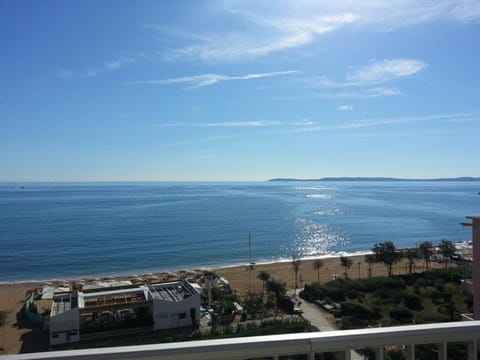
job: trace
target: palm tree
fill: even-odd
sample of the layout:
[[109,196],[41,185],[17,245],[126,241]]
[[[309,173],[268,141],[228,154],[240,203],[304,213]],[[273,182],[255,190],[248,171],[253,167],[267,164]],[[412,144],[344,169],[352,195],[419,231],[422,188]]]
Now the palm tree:
[[281,298],[285,295],[286,291],[286,289],[285,284],[282,283],[272,278],[271,279],[267,281],[266,285],[267,291],[272,292],[275,298],[275,314],[277,314],[278,309],[278,305],[281,300]]
[[424,259],[425,263],[425,267],[427,271],[429,267],[430,260],[433,254],[433,246],[431,242],[430,241],[427,241],[420,243],[418,248],[419,250],[420,256]]
[[301,264],[301,260],[297,258],[297,257],[293,255],[292,258],[292,267],[294,271],[295,275],[295,290],[294,292],[296,296],[296,292],[298,283],[298,274]]
[[271,292],[278,298],[286,294],[286,289],[285,284],[284,284],[279,281],[275,280],[274,278],[270,278],[266,283],[266,286],[267,290]]
[[374,254],[368,254],[364,256],[365,260],[365,261],[368,265],[368,277],[371,278],[372,274],[372,263],[373,265],[376,261],[375,256]]
[[380,262],[384,263],[387,268],[388,276],[392,276],[392,270],[393,264],[397,263],[400,259],[402,254],[397,251],[395,246],[391,241],[387,241],[382,243],[376,243],[372,250],[375,256],[376,262]]
[[412,270],[416,260],[419,259],[420,255],[418,249],[416,248],[409,248],[404,251],[404,255],[408,260],[408,264],[409,274],[412,274],[413,271]]
[[317,269],[317,281],[319,284],[320,280],[320,268],[324,265],[322,261],[323,260],[317,259],[313,262],[313,267],[316,271]]
[[257,275],[257,279],[261,280],[262,282],[262,299],[264,293],[266,282],[270,280],[270,275],[267,271],[263,271],[263,270]]
[[443,239],[439,245],[439,250],[440,254],[444,257],[445,265],[447,268],[448,260],[456,253],[456,249],[454,243],[448,240],[444,239]]
[[347,269],[351,267],[353,263],[351,259],[350,258],[345,256],[341,256],[340,259],[341,264],[344,268],[344,278],[346,279],[348,274],[347,271]]

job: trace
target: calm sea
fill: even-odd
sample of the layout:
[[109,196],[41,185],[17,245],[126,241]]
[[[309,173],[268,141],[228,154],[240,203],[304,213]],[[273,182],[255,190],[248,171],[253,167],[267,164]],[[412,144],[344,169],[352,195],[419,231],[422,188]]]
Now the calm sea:
[[303,257],[321,256],[339,252],[354,253],[371,249],[375,242],[393,241],[398,248],[412,246],[426,240],[436,243],[445,238],[454,241],[470,240],[471,230],[462,228],[459,224],[466,215],[480,215],[480,182],[267,182],[259,183],[30,183],[21,184],[0,183],[0,281],[13,281],[106,275],[248,263],[248,234],[251,233],[252,261],[261,262],[292,258],[292,254]]

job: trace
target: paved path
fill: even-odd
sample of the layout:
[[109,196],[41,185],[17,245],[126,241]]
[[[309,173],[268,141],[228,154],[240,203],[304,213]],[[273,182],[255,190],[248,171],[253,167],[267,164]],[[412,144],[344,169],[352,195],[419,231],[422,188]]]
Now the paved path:
[[302,302],[300,308],[303,312],[304,318],[310,321],[312,325],[316,327],[321,331],[327,331],[338,330],[335,325],[335,321],[332,315],[323,311],[316,305],[307,301],[301,300]]
[[[333,315],[321,310],[317,305],[306,301],[302,299],[297,298],[301,300],[301,304],[299,307],[303,312],[303,317],[308,320],[309,320],[311,324],[319,329],[319,331],[333,331],[338,330],[335,324],[335,320]],[[362,360],[365,358],[356,352],[352,349],[350,360]]]

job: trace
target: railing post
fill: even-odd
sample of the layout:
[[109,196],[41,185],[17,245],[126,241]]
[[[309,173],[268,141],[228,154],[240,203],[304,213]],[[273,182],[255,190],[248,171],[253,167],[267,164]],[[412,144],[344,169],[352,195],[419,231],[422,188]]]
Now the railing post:
[[344,360],[351,360],[351,349],[348,349],[344,351]]
[[443,343],[438,344],[438,359],[441,360],[447,360],[447,343],[445,342],[441,342]]
[[468,360],[476,360],[478,359],[477,350],[478,352],[477,345],[477,341],[476,339],[472,341],[469,341],[468,344]]
[[308,355],[308,360],[315,360],[315,353],[314,351],[310,351],[310,353]]
[[379,347],[381,348],[376,348],[375,351],[375,360],[383,360],[384,358],[384,354],[383,347]]
[[413,344],[405,347],[405,350],[406,360],[415,360],[415,345]]

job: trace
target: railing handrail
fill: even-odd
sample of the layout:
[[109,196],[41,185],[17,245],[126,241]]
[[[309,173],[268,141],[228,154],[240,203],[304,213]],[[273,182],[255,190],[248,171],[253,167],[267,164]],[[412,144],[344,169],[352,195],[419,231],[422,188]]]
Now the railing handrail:
[[279,355],[298,354],[315,352],[342,351],[349,349],[372,347],[373,348],[391,345],[410,345],[432,343],[440,343],[462,341],[469,342],[478,340],[480,336],[480,321],[469,321],[467,322],[457,322],[398,326],[392,327],[359,329],[353,330],[316,332],[220,339],[216,340],[204,340],[159,344],[86,349],[78,350],[69,350],[1,356],[0,360],[41,359],[105,359],[109,360],[128,359],[217,359],[222,358],[235,359]]

